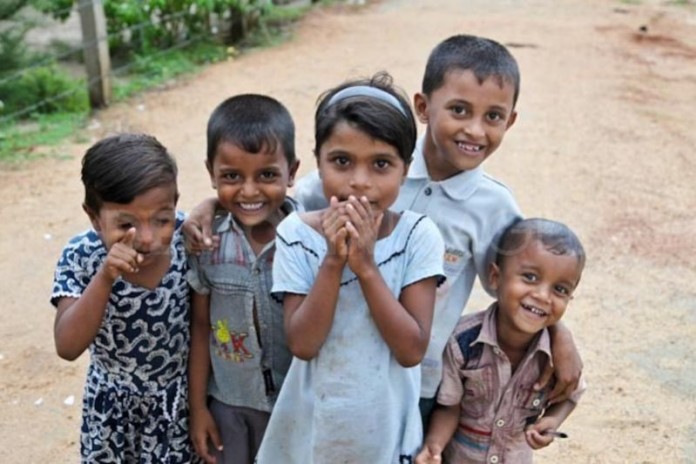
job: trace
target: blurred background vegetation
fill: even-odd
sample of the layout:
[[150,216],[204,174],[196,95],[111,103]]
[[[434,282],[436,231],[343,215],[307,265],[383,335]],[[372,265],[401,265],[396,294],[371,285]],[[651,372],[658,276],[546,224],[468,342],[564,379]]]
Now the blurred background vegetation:
[[[309,0],[102,0],[106,21],[114,100],[120,100],[145,89],[157,86],[183,73],[194,71],[204,64],[226,59],[249,47],[272,44],[287,35],[289,25],[300,17],[315,3],[332,3]],[[89,44],[62,41],[56,38],[39,47],[29,44],[28,35],[50,23],[70,21],[79,29],[79,9],[91,7],[91,0],[0,0],[0,164],[30,156],[32,146],[51,143],[63,138],[85,123],[90,112],[83,62],[83,51]]]

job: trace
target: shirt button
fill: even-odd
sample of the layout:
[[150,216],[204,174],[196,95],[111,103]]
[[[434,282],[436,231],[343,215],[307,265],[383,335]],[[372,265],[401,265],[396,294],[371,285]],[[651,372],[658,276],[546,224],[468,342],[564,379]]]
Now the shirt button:
[[505,425],[505,421],[501,419],[500,418],[497,422],[496,420],[496,426],[499,427],[503,427]]
[[424,192],[426,196],[430,196],[432,194],[432,190],[431,187],[426,187],[424,191]]
[[494,455],[490,457],[489,460],[490,463],[495,464],[499,462],[499,459],[497,455]]
[[533,399],[532,405],[536,407],[537,405],[538,407],[541,402],[538,398],[534,400]]

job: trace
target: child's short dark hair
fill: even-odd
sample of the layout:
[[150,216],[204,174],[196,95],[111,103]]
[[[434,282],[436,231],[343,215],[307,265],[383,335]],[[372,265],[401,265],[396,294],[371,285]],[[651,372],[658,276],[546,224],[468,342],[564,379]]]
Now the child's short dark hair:
[[501,88],[505,82],[514,87],[513,107],[516,104],[520,89],[520,73],[516,60],[504,46],[493,40],[475,36],[462,34],[453,36],[438,44],[432,51],[427,62],[422,84],[422,93],[428,96],[443,85],[447,73],[454,70],[468,70],[472,71],[480,83],[491,77],[497,80]]
[[[410,163],[417,138],[417,129],[413,114],[405,94],[394,86],[392,77],[387,72],[380,72],[370,78],[350,81],[326,92],[320,96],[315,116],[315,156],[319,156],[321,146],[331,136],[336,125],[344,121],[375,139],[380,140],[396,148],[400,156],[406,163]],[[357,91],[340,98],[333,98],[337,93],[354,86]],[[376,90],[366,89],[368,87]]]
[[137,196],[152,188],[172,184],[176,187],[178,169],[175,160],[157,139],[149,135],[125,133],[107,137],[99,141],[89,148],[83,157],[81,175],[85,190],[84,204],[95,213],[99,212],[104,202],[128,204]]
[[217,106],[209,118],[207,129],[207,159],[209,166],[213,163],[219,144],[225,142],[235,145],[249,153],[259,153],[263,151],[274,152],[280,147],[289,165],[295,163],[295,127],[291,115],[284,105],[272,97],[256,94],[240,94],[227,99]]
[[533,241],[538,241],[545,249],[554,254],[561,255],[572,255],[577,257],[580,270],[585,266],[585,251],[578,237],[565,225],[559,222],[540,218],[528,218],[512,223],[501,235],[498,245],[495,261],[498,266],[502,268],[506,257],[514,255],[521,251]]

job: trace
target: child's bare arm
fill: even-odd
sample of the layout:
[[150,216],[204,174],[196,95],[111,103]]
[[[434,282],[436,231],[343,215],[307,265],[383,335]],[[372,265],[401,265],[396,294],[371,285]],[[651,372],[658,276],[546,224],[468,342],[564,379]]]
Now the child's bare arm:
[[293,355],[304,360],[310,360],[316,356],[327,337],[332,325],[339,293],[341,276],[346,263],[347,255],[347,232],[344,226],[345,218],[335,196],[331,201],[330,207],[322,213],[321,220],[322,233],[326,239],[328,248],[327,253],[319,269],[316,279],[307,295],[286,294],[283,301],[284,311],[284,324],[288,345]]
[[571,332],[561,321],[549,328],[551,339],[554,367],[548,366],[542,376],[536,384],[534,388],[541,389],[553,378],[555,378],[555,385],[549,396],[549,402],[552,404],[567,400],[570,396],[577,388],[579,384],[583,367],[583,363],[576,346]]
[[79,357],[89,346],[96,336],[101,326],[114,282],[124,272],[136,272],[142,258],[133,248],[133,242],[135,235],[135,228],[131,228],[122,239],[111,247],[104,263],[89,283],[79,298],[61,298],[58,302],[54,325],[54,339],[57,353],[62,359],[73,360]]
[[344,264],[333,257],[327,255],[319,270],[317,277],[308,295],[286,294],[283,301],[284,311],[284,325],[289,348],[293,355],[304,360],[311,360],[316,356],[327,337],[333,323],[342,272]]
[[190,417],[190,434],[192,443],[198,455],[208,463],[215,463],[215,457],[210,452],[208,446],[209,439],[219,451],[222,447],[218,430],[213,418],[207,406],[207,389],[210,373],[210,354],[209,347],[210,327],[209,296],[192,291],[191,345],[189,357],[189,395]]
[[416,464],[426,464],[439,463],[442,459],[441,455],[444,449],[456,430],[460,416],[460,404],[449,406],[437,405],[433,412],[422,450],[416,458]]

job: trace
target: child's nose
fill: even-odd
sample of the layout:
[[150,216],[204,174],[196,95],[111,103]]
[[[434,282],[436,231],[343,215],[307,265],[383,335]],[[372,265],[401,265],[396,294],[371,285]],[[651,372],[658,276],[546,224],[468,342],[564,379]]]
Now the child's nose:
[[153,229],[149,225],[145,225],[138,228],[135,240],[137,244],[136,248],[142,251],[148,251],[154,241],[155,234]]
[[256,183],[248,181],[243,184],[242,189],[242,194],[248,197],[255,195],[258,193],[258,187]]
[[464,130],[467,135],[473,138],[484,137],[485,133],[484,127],[482,121],[478,118],[473,118],[469,120],[465,123]]
[[551,301],[552,289],[550,285],[539,285],[536,287],[535,296],[541,301],[547,303]]
[[363,169],[355,169],[351,177],[350,182],[350,186],[353,190],[358,191],[361,193],[369,187],[371,182],[369,174]]

